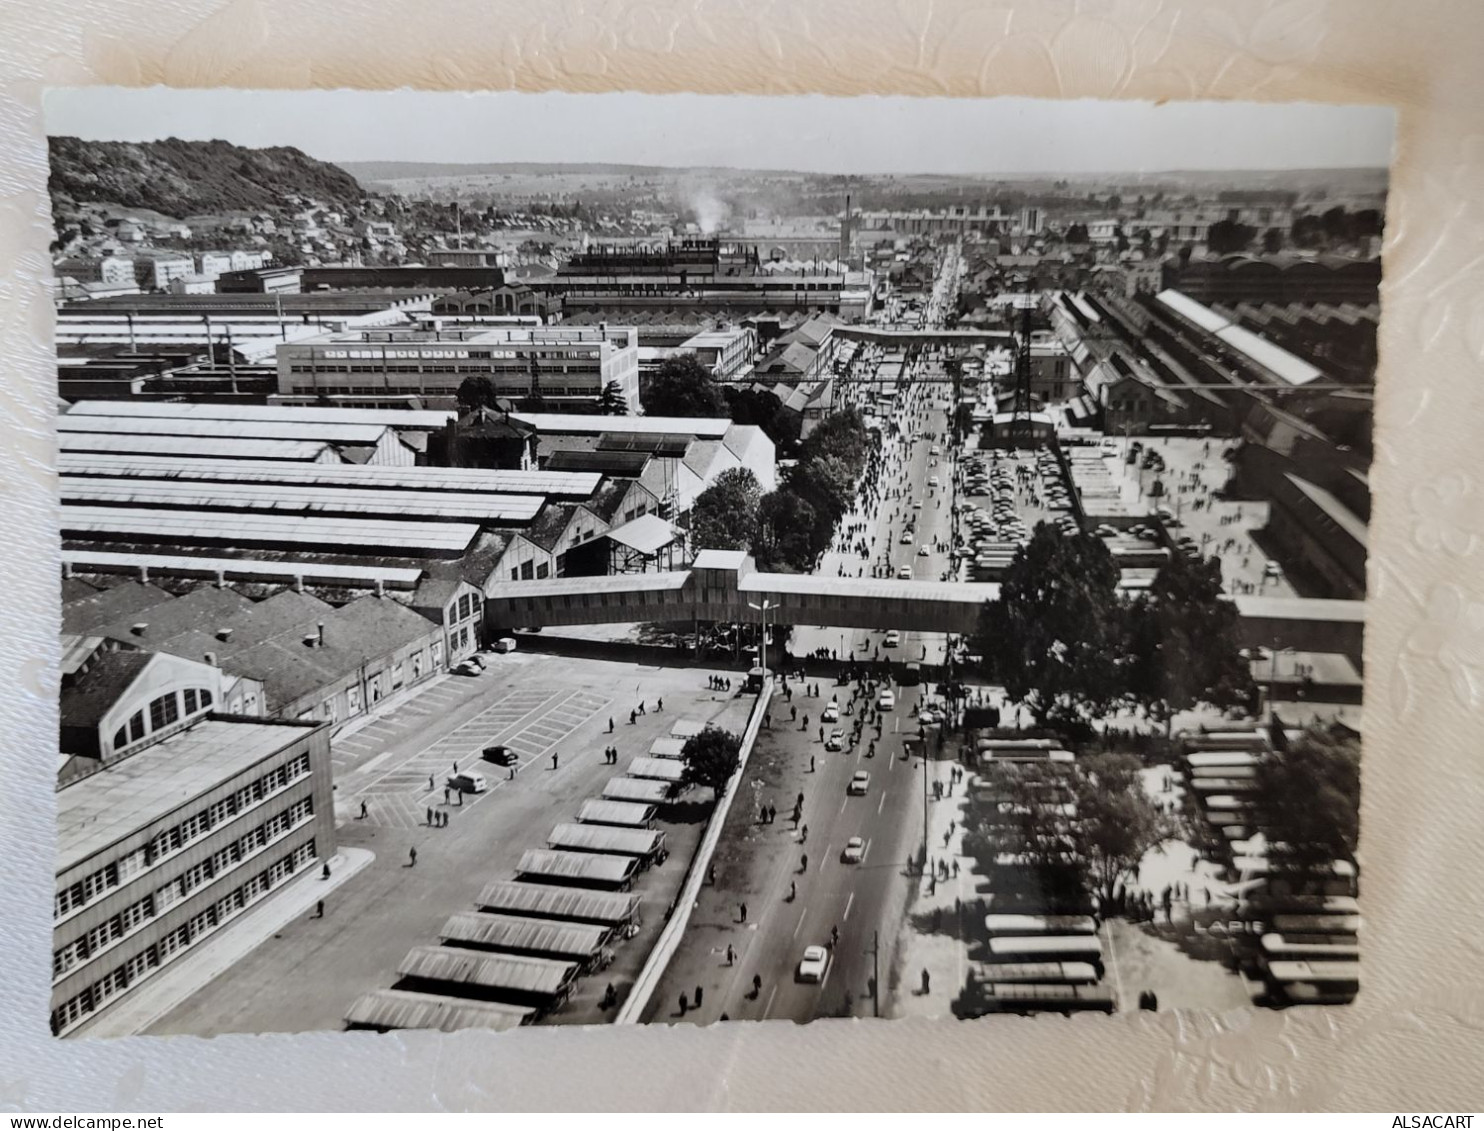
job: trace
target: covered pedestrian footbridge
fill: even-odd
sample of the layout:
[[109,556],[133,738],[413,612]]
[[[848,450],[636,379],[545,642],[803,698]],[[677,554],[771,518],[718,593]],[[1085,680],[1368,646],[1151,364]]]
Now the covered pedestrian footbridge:
[[546,627],[601,623],[680,622],[758,623],[763,617],[759,607],[766,605],[768,624],[963,633],[971,630],[984,603],[998,596],[998,584],[826,577],[756,571],[752,557],[741,551],[702,551],[689,570],[600,577],[582,577],[492,583],[486,590],[485,610],[488,623],[495,628]]

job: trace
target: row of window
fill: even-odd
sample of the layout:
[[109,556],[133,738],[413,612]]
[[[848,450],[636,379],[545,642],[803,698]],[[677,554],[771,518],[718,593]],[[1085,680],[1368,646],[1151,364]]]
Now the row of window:
[[466,593],[455,602],[453,620],[458,621],[469,619],[475,616],[478,610],[479,601],[478,594]]
[[118,729],[113,736],[113,748],[116,753],[142,740],[150,734],[174,724],[179,720],[209,709],[213,703],[213,694],[208,688],[186,688],[181,692],[170,692],[156,698],[148,705],[146,725],[146,708],[134,713],[126,724]]
[[213,827],[249,809],[307,775],[311,769],[307,752],[239,789],[233,795],[196,814],[179,824],[158,834],[146,845],[59,891],[55,899],[54,918],[59,920],[81,909],[206,833]]
[[315,858],[315,842],[310,840],[201,912],[186,923],[54,1009],[51,1016],[51,1028],[54,1035],[60,1035],[103,1007],[110,1001],[231,919]]

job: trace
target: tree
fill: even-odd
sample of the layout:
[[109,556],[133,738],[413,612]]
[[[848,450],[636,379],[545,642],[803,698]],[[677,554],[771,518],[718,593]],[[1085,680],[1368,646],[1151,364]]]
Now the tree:
[[1065,235],[1065,242],[1072,244],[1081,244],[1089,242],[1088,230],[1085,224],[1078,222],[1069,225]]
[[1025,702],[1038,722],[1054,718],[1080,722],[1083,712],[1097,713],[1108,707],[1120,691],[1123,637],[1123,608],[1117,590],[1119,571],[1102,539],[1066,535],[1050,524],[1041,523],[1006,571],[998,598],[984,605],[975,634],[975,650],[984,656],[989,675],[1003,685],[1011,701]]
[[813,532],[818,520],[812,506],[792,490],[784,488],[770,493],[761,499],[757,534],[754,543],[754,554],[760,567],[766,570],[806,571],[811,565],[813,560]]
[[1170,836],[1169,826],[1141,785],[1139,759],[1127,754],[1097,753],[1078,759],[1075,793],[1076,820],[1072,825],[1074,853],[1085,873],[1087,886],[1100,895],[1104,908],[1112,901],[1115,888],[1151,850]]
[[1257,767],[1255,801],[1270,842],[1269,858],[1276,870],[1300,874],[1312,872],[1340,859],[1354,863],[1358,836],[1360,789],[1360,743],[1348,732],[1311,727],[1286,747],[1264,757]]
[[691,515],[691,537],[692,549],[746,550],[751,548],[757,534],[761,496],[760,486],[753,472],[746,468],[731,468],[724,471],[696,498]]
[[709,725],[703,731],[688,738],[681,749],[685,762],[681,784],[707,786],[719,797],[740,765],[741,738],[734,733]]
[[1156,717],[1169,722],[1174,714],[1204,703],[1223,709],[1252,702],[1254,687],[1248,663],[1240,654],[1237,606],[1223,597],[1220,561],[1214,558],[1195,559],[1177,552],[1160,570],[1150,588],[1128,610],[1128,691]]
[[801,446],[801,458],[805,461],[828,457],[837,457],[856,470],[862,469],[870,448],[870,440],[863,416],[858,408],[850,407],[829,414],[818,424]]
[[1230,220],[1222,220],[1210,225],[1207,235],[1207,245],[1210,252],[1215,255],[1224,255],[1245,250],[1257,235],[1257,230],[1251,226]]
[[726,387],[724,391],[730,418],[739,425],[754,425],[760,427],[773,443],[778,454],[782,456],[795,450],[799,440],[801,421],[798,415],[784,410],[781,400],[770,391],[745,387]]
[[456,395],[460,411],[466,413],[482,407],[493,407],[499,398],[495,384],[490,376],[482,374],[468,376],[461,382]]
[[605,415],[628,415],[629,408],[618,381],[610,381],[605,385],[598,398],[596,404],[598,414]]
[[641,402],[646,414],[658,416],[701,417],[723,417],[727,415],[726,402],[713,376],[699,361],[693,352],[666,358],[654,375],[641,390]]
[[1284,235],[1281,229],[1274,227],[1270,227],[1263,234],[1262,238],[1263,250],[1265,254],[1273,255],[1282,251],[1284,243]]

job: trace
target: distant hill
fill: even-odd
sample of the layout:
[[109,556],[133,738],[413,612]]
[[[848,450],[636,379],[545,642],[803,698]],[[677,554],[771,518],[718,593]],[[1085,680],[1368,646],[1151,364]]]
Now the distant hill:
[[185,141],[173,138],[144,143],[91,141],[67,136],[49,138],[50,170],[49,186],[54,203],[67,198],[80,203],[100,203],[153,210],[175,218],[236,211],[272,211],[284,208],[284,197],[293,194],[348,206],[367,195],[355,178],[337,166],[319,161],[292,147],[243,148],[224,141]]
[[364,184],[414,179],[503,175],[521,175],[670,176],[715,173],[740,173],[755,175],[761,171],[706,167],[680,167],[578,162],[566,163],[515,162],[505,163],[441,163],[385,161],[339,162],[339,166]]

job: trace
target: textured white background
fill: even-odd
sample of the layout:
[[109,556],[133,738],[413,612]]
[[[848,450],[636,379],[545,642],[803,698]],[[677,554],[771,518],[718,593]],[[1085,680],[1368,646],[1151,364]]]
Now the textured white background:
[[[786,0],[386,2],[371,0],[3,0],[0,12],[0,419],[6,438],[0,481],[5,567],[0,626],[0,1107],[31,1110],[476,1110],[564,1108],[1475,1109],[1484,1104],[1484,922],[1478,873],[1484,772],[1479,731],[1484,693],[1484,407],[1479,370],[1484,348],[1483,6],[1476,0]],[[55,555],[50,308],[43,286],[50,235],[40,100],[43,85],[95,84],[196,86],[607,89],[1301,100],[1395,103],[1402,111],[1388,220],[1372,534],[1362,855],[1365,863],[1366,990],[1354,1008],[1328,1011],[955,1022],[528,1032],[503,1036],[347,1035],[55,1042],[46,1033],[58,597]]]

